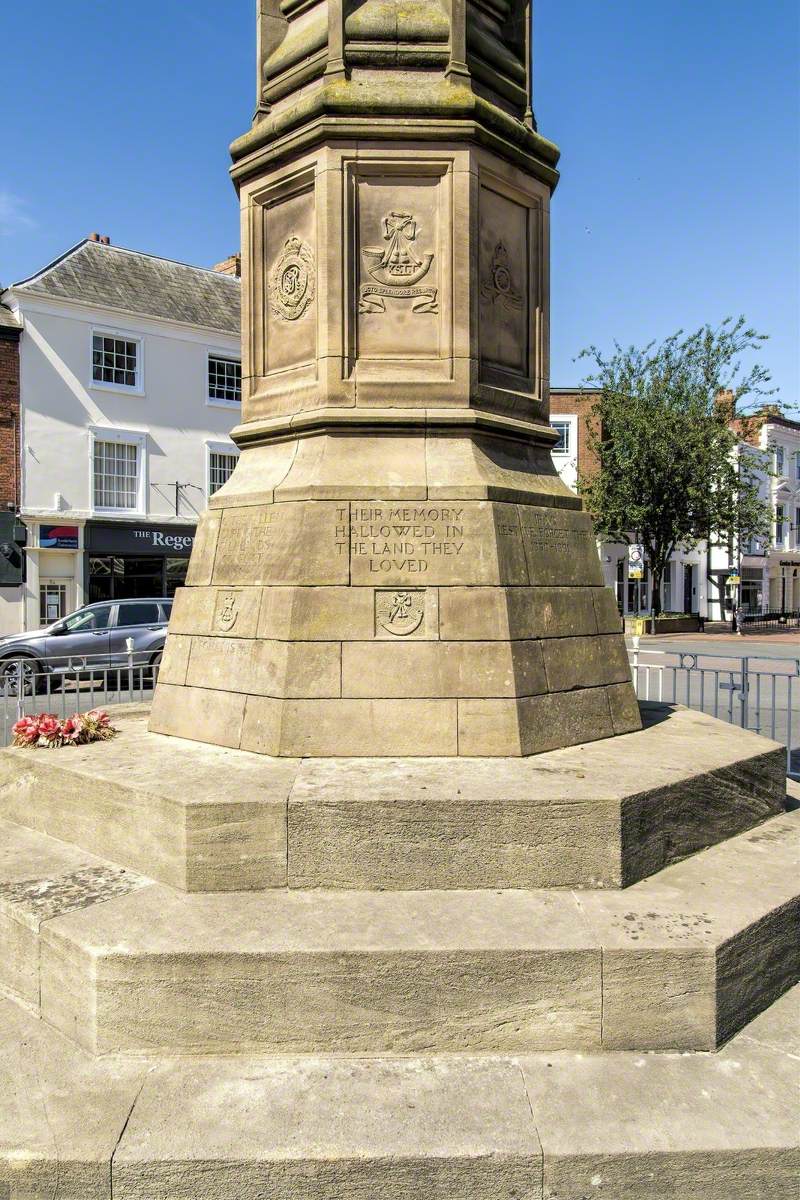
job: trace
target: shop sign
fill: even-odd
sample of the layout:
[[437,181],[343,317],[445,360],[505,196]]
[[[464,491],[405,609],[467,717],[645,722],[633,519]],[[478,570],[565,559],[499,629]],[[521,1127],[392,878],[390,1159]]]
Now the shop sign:
[[125,554],[150,554],[166,556],[187,556],[191,553],[195,534],[195,526],[129,526],[94,523],[86,525],[85,542],[86,548],[94,553]]
[[39,546],[44,549],[62,549],[77,550],[79,545],[79,530],[77,526],[59,525],[39,525]]

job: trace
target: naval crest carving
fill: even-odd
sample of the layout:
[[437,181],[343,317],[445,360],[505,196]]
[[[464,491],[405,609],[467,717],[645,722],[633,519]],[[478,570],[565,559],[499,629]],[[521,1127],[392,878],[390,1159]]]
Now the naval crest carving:
[[313,253],[309,246],[293,235],[286,242],[281,255],[272,268],[269,281],[269,298],[276,315],[288,321],[298,320],[305,314],[315,295],[315,267]]
[[377,591],[375,596],[376,623],[385,631],[396,636],[407,636],[415,632],[422,623],[425,610],[425,592],[417,590],[394,590]]
[[510,256],[503,242],[497,241],[488,272],[481,285],[481,292],[484,297],[496,303],[508,311],[518,311],[522,309],[524,302],[522,294],[515,288]]
[[360,312],[365,313],[386,312],[385,298],[413,300],[411,307],[413,313],[438,313],[438,289],[430,286],[421,287],[417,285],[428,275],[435,256],[434,252],[422,252],[416,247],[419,225],[411,213],[391,211],[383,220],[383,239],[386,244],[383,248],[363,248],[362,253],[366,261],[366,269],[374,282],[363,284],[360,290]]

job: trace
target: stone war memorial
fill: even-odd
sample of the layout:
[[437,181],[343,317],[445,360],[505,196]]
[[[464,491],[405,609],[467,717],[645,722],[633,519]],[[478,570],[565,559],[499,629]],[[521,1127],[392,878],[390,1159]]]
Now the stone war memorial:
[[552,467],[549,416],[549,214],[560,152],[538,132],[531,105],[531,0],[259,0],[257,105],[252,126],[231,148],[242,219],[244,388],[237,469],[202,518],[185,588],[177,594],[153,705],[119,710],[115,740],[46,754],[17,748],[0,751],[0,1200],[796,1200],[798,1171],[797,811],[787,802],[784,747],[686,708],[637,704],[614,598],[604,587],[590,519]]

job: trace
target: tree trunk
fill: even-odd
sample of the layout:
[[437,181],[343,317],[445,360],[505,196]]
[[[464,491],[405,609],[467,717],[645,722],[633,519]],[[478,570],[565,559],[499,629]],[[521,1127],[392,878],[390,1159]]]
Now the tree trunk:
[[655,634],[656,630],[656,619],[661,613],[661,586],[663,571],[662,567],[653,566],[652,573],[651,607],[652,617],[652,633]]

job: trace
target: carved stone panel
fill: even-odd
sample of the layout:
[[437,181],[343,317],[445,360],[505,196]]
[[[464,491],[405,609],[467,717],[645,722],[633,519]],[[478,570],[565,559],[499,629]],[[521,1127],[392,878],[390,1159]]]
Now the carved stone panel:
[[266,335],[264,349],[264,373],[268,374],[315,361],[317,352],[317,288],[313,190],[308,189],[288,196],[264,207],[264,241],[263,286],[265,297]]
[[481,188],[480,203],[479,292],[480,318],[480,352],[482,375],[494,371],[513,374],[525,379],[530,377],[531,326],[530,279],[530,208],[485,186]]
[[441,175],[417,177],[375,173],[357,177],[355,195],[355,284],[356,354],[360,358],[399,360],[441,357],[442,283],[448,276],[449,264],[443,264],[440,203]]

